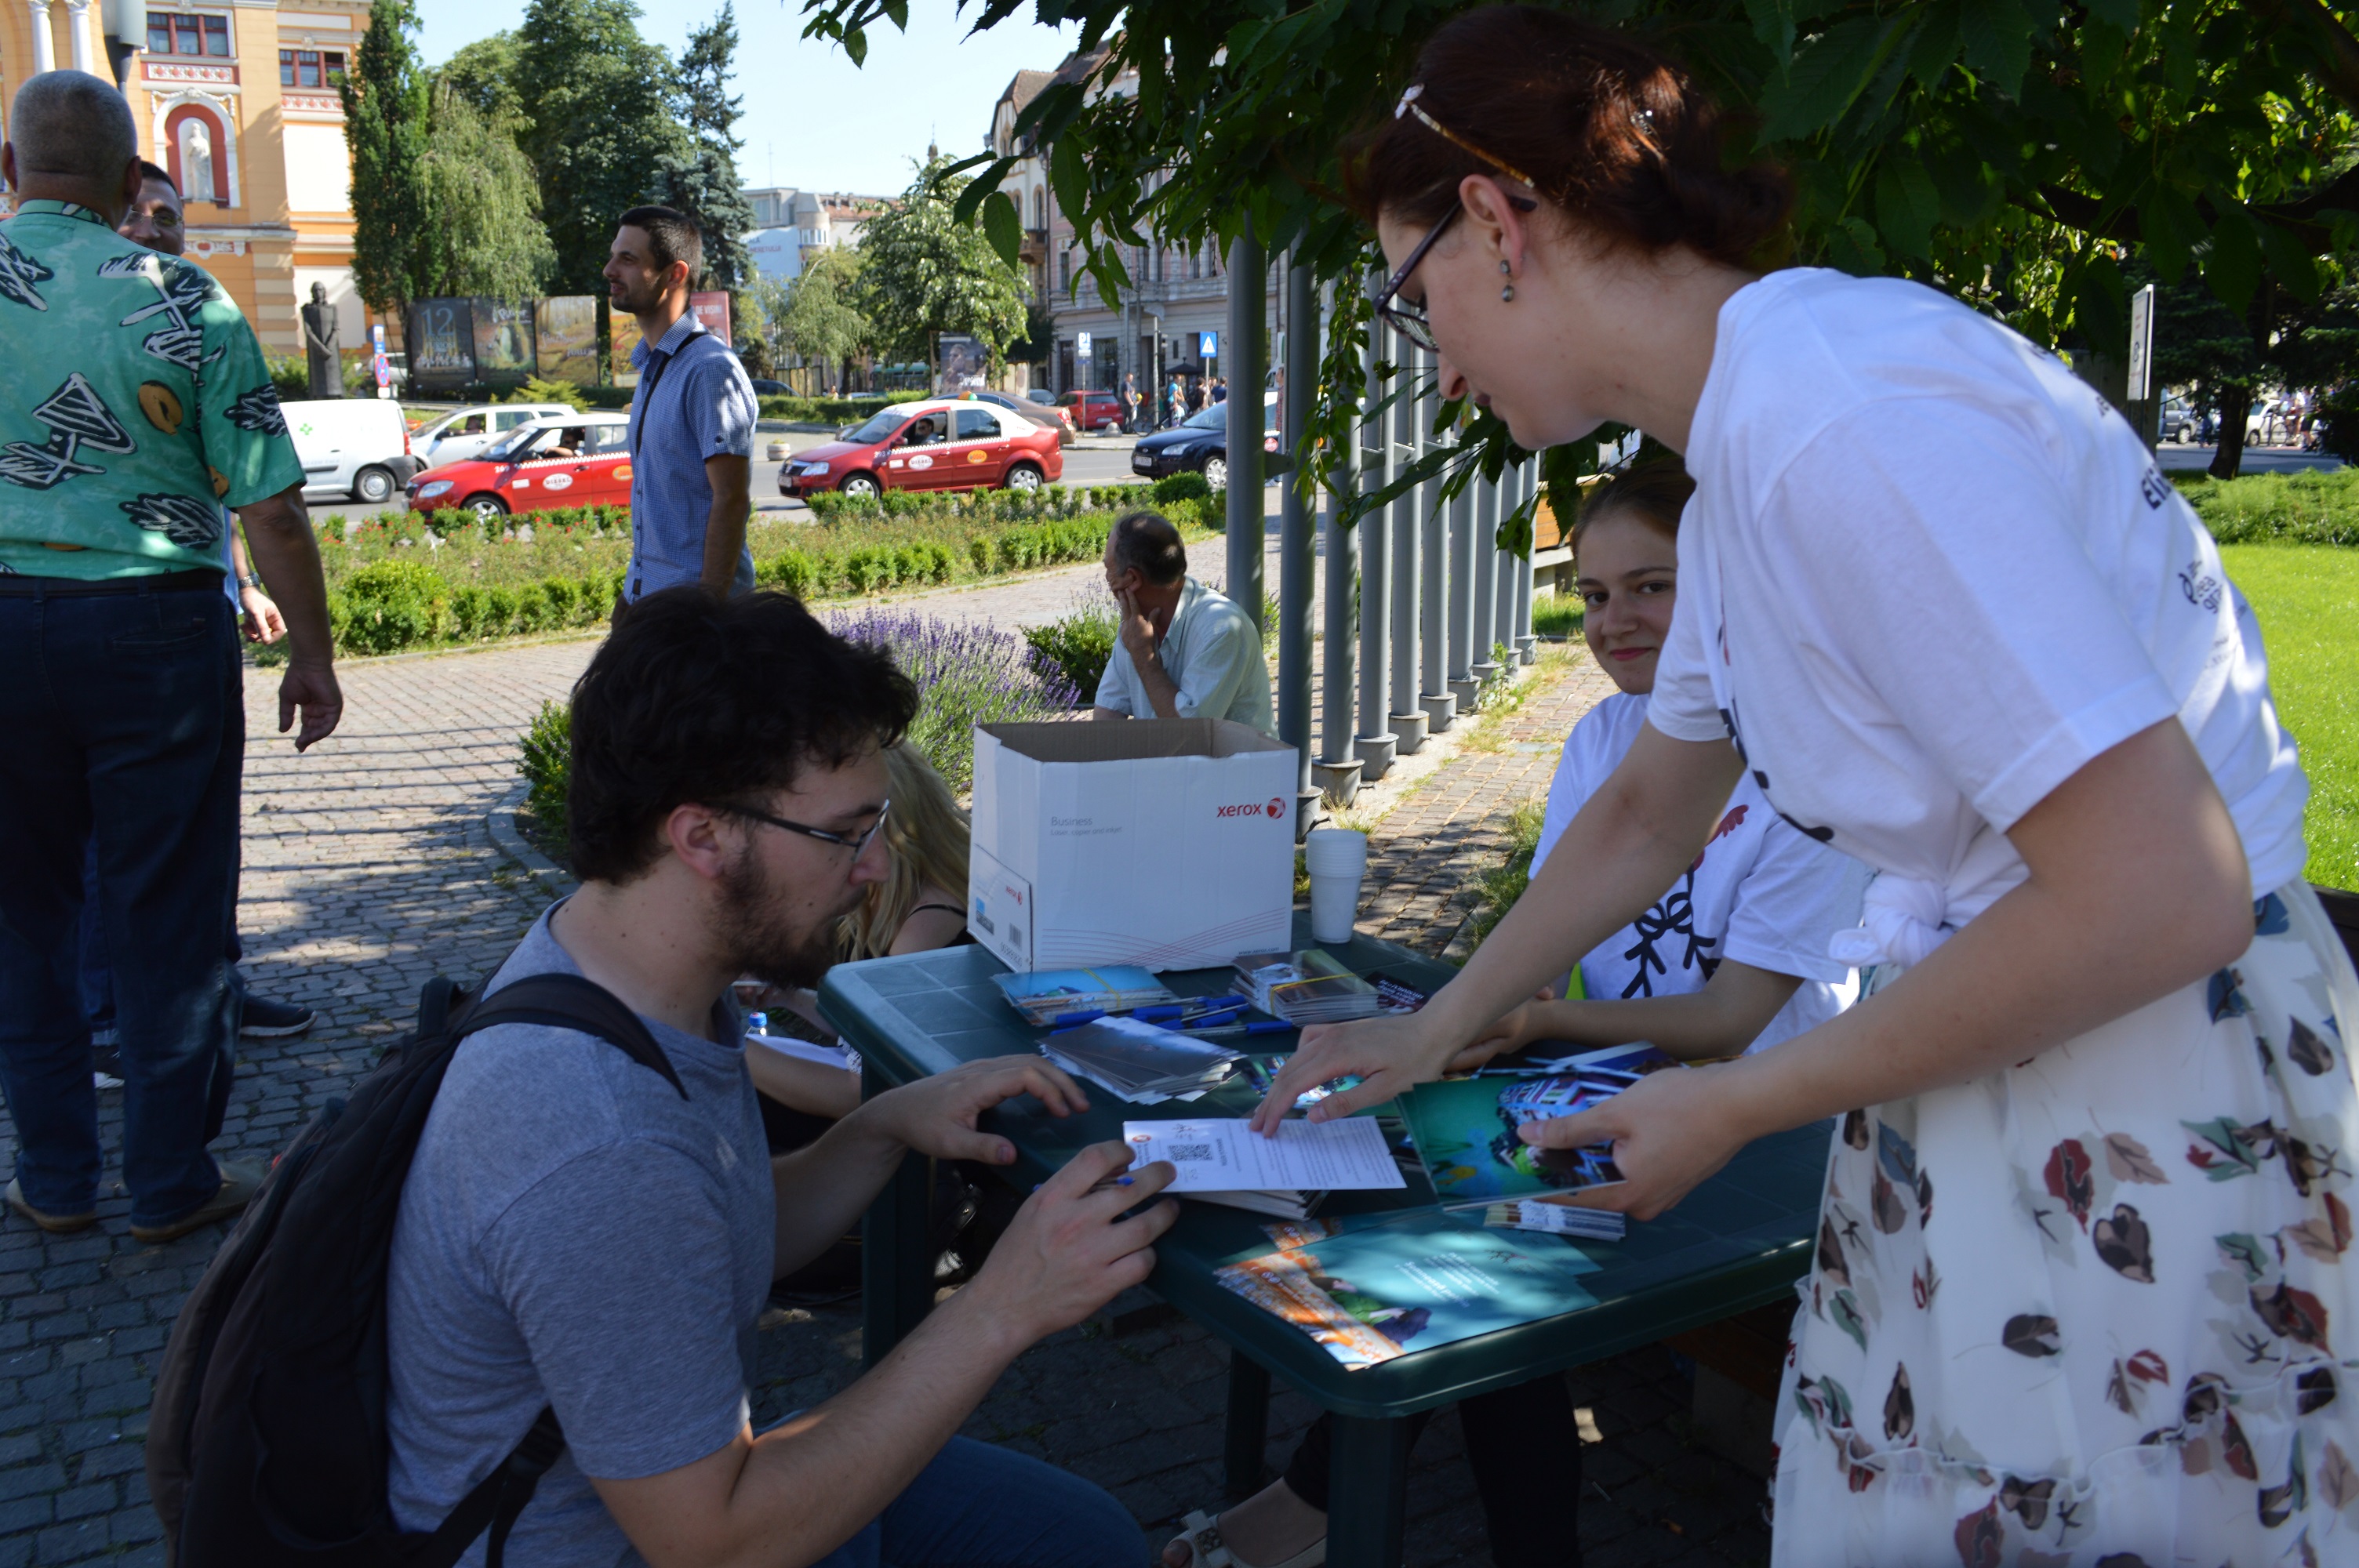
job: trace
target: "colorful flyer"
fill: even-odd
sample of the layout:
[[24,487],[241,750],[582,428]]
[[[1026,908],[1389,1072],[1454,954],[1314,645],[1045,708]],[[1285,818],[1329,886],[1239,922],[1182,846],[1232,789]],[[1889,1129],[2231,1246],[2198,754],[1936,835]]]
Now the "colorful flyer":
[[1545,1152],[1522,1142],[1517,1130],[1526,1123],[1569,1116],[1595,1106],[1652,1072],[1681,1065],[1647,1045],[1590,1054],[1564,1071],[1539,1077],[1477,1077],[1422,1084],[1398,1099],[1406,1127],[1444,1208],[1483,1207],[1503,1199],[1536,1198],[1623,1181],[1605,1146]]

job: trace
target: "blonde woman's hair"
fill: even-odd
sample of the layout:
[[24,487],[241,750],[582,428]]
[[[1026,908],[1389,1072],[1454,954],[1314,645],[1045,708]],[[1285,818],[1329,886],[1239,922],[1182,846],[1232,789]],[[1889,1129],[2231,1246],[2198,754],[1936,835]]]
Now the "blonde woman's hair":
[[946,782],[921,752],[904,741],[889,746],[883,753],[889,777],[889,809],[884,833],[890,864],[886,878],[872,886],[862,906],[840,923],[839,932],[847,958],[855,960],[886,956],[927,885],[938,886],[963,904],[968,881],[971,834],[968,814],[959,806]]

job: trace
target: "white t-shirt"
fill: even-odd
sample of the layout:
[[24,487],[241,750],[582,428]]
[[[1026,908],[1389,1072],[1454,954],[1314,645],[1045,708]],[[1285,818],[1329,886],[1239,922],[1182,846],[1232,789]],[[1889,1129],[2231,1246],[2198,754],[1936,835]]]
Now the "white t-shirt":
[[[1828,956],[1832,936],[1859,921],[1867,868],[1812,840],[1780,820],[1748,778],[1734,792],[1712,840],[1678,881],[1638,920],[1620,930],[1579,961],[1583,991],[1592,1000],[1614,1000],[1687,994],[1701,990],[1723,958],[1801,979],[1802,984],[1747,1049],[1750,1054],[1793,1037],[1843,1011],[1858,995],[1855,972]],[[1618,693],[1599,703],[1570,733],[1551,784],[1534,860],[1535,875],[1571,820],[1625,757],[1648,713],[1647,697]]]
[[2089,760],[2174,714],[2190,734],[2240,828],[2257,895],[2301,871],[2304,777],[2270,705],[2259,631],[2207,534],[2124,419],[2056,359],[2000,324],[1916,283],[1793,269],[1748,286],[1726,301],[1686,459],[1698,485],[1680,529],[1680,591],[1648,718],[1667,736],[1698,742],[1734,736],[1756,782],[1788,821],[1886,873],[1929,888],[1946,929],[1962,925],[2027,874],[2004,831]]
[[[1189,577],[1158,653],[1163,667],[1179,688],[1175,703],[1178,717],[1231,719],[1274,736],[1270,684],[1257,631],[1242,607]],[[1126,649],[1117,641],[1093,699],[1095,706],[1133,717],[1151,719],[1158,716]]]

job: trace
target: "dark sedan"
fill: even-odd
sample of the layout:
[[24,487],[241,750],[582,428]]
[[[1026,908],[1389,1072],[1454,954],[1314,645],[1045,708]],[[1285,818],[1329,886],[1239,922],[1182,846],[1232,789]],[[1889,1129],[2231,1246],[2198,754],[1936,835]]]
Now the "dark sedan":
[[[1226,442],[1229,415],[1226,404],[1215,404],[1187,416],[1180,425],[1139,438],[1134,449],[1133,470],[1139,477],[1157,479],[1182,471],[1200,471],[1213,489],[1225,488],[1227,470]],[[1264,451],[1276,451],[1276,435],[1265,435]]]

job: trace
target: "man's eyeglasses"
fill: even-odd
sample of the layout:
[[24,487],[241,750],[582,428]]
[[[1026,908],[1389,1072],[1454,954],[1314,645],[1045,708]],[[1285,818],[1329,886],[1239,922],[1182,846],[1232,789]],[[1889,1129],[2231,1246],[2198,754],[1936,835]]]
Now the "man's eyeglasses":
[[827,843],[851,848],[855,863],[886,825],[890,804],[888,800],[879,806],[875,822],[855,838],[813,827],[773,816],[749,806],[739,805],[725,806],[720,809],[785,830]]

